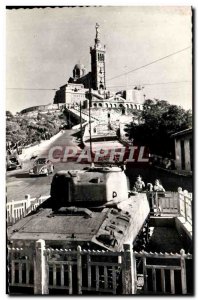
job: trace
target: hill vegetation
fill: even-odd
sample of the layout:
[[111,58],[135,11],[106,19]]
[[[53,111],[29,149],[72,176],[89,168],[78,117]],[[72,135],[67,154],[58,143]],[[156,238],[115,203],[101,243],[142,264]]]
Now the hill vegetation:
[[50,138],[54,135],[60,131],[61,127],[65,125],[65,118],[62,112],[49,112],[45,113],[37,112],[31,115],[29,114],[18,114],[15,116],[10,112],[6,110],[6,141],[9,145],[13,145],[17,143],[19,145],[24,146],[36,143]]

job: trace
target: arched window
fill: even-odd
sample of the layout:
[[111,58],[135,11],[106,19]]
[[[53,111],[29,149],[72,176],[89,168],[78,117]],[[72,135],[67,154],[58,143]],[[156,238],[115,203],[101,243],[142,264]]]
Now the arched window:
[[99,106],[102,107],[102,103],[99,103]]
[[76,69],[76,75],[79,76],[80,76],[80,69]]

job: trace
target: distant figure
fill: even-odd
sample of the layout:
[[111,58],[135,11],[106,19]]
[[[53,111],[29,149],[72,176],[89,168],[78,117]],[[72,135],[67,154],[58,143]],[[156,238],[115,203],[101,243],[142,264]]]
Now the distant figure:
[[151,183],[147,183],[146,187],[147,195],[149,203],[150,208],[150,212],[153,213],[154,211],[153,195],[153,184]]
[[147,184],[146,188],[147,192],[152,192],[153,190],[153,184],[151,183],[147,183]]
[[158,192],[165,192],[165,190],[162,185],[161,185],[159,180],[157,179],[156,178],[155,183],[153,187],[153,191]]
[[156,178],[155,183],[153,189],[154,192],[156,192],[154,196],[154,201],[155,203],[153,209],[154,207],[154,213],[156,216],[161,214],[162,210],[160,205],[159,198],[164,197],[165,197],[165,190],[163,186],[161,184],[158,178],[157,180]]
[[171,168],[171,164],[172,164],[170,159],[168,159],[165,166],[166,169],[170,169]]
[[134,191],[139,192],[143,191],[144,187],[145,189],[145,184],[142,180],[142,176],[141,178],[140,174],[137,178],[133,188]]

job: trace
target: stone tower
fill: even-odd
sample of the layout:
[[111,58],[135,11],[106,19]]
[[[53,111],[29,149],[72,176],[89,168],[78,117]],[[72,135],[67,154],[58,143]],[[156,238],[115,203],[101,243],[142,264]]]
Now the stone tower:
[[91,64],[92,84],[92,88],[95,90],[106,89],[105,70],[105,55],[106,51],[105,46],[104,44],[103,48],[100,42],[100,28],[99,24],[96,23],[96,27],[95,25],[96,31],[95,44],[93,48],[91,46],[90,48],[91,60]]

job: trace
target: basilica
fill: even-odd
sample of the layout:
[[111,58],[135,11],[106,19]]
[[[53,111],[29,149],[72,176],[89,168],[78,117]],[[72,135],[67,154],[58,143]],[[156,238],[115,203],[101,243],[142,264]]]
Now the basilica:
[[[135,110],[142,110],[144,101],[144,97],[143,88],[139,86],[134,87],[133,89],[129,89],[115,92],[109,91],[106,87],[106,46],[101,44],[100,35],[100,28],[99,24],[95,24],[96,32],[94,47],[90,47],[91,63],[91,71],[87,73],[85,66],[82,64],[75,64],[73,71],[73,76],[69,78],[68,82],[57,90],[54,99],[54,104],[64,104],[68,108],[77,106],[81,103],[84,108],[88,107],[89,103],[91,103],[91,107],[96,108],[129,108]],[[90,94],[91,92],[91,102],[89,102]]]

